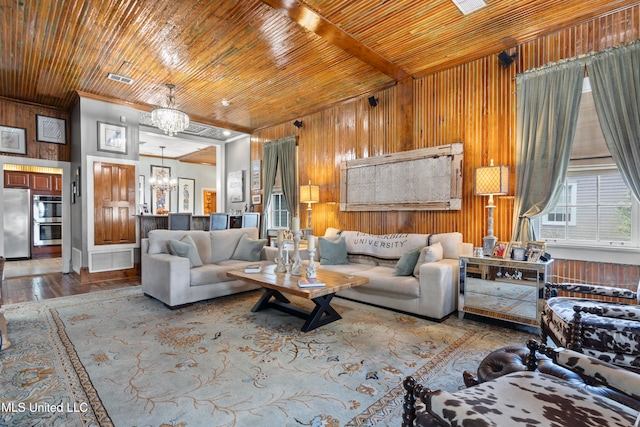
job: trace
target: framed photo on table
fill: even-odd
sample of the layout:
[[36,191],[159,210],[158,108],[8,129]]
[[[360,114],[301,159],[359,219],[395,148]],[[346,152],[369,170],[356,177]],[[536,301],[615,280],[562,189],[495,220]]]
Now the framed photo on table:
[[498,241],[495,245],[491,256],[495,258],[507,258],[510,253],[510,243],[508,242],[502,242]]
[[546,243],[539,241],[526,241],[525,256],[526,260],[531,262],[535,262],[539,261],[541,256],[545,253],[546,247]]
[[26,129],[4,126],[0,126],[0,152],[25,155],[27,154],[26,143]]
[[178,178],[178,212],[191,213],[195,213],[194,201],[195,191],[195,179],[187,178]]
[[98,122],[98,150],[103,151],[123,154],[127,154],[127,127],[103,122]]
[[44,142],[60,144],[66,144],[66,121],[63,119],[44,116],[40,115],[36,115],[36,140],[40,142]]

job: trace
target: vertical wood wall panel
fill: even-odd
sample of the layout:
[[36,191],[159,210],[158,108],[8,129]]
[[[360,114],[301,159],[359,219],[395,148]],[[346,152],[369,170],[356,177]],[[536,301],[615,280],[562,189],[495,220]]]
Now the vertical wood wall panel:
[[[70,161],[70,114],[64,111],[47,107],[37,105],[20,103],[18,102],[0,98],[0,125],[12,127],[23,128],[26,130],[26,140],[27,152],[26,156],[19,155],[8,153],[0,153],[0,155],[6,156],[27,157],[45,160],[62,161]],[[56,144],[36,141],[37,137],[36,115],[40,115],[63,119],[66,121],[66,130],[67,144]]]
[[[341,161],[387,154],[404,150],[395,138],[402,124],[397,121],[396,87],[372,94],[379,99],[379,105],[372,109],[367,102],[368,95],[302,118],[303,128],[299,130],[300,178],[321,186],[321,203],[313,205],[313,226],[316,234],[323,234],[327,226],[379,234],[398,232],[426,233],[456,231],[462,232],[465,241],[480,245],[487,228],[487,198],[473,195],[473,172],[476,167],[488,165],[492,158],[494,163],[511,166],[511,195],[496,197],[494,233],[502,240],[510,240],[514,200],[516,119],[515,74],[564,59],[582,55],[638,39],[640,6],[636,5],[515,46],[507,51],[518,54],[516,61],[508,68],[502,67],[497,59],[498,53],[417,79],[413,85],[414,140],[412,150],[457,142],[464,142],[462,211],[356,212],[340,212],[337,202],[339,198],[339,169]],[[255,148],[267,141],[297,133],[297,129],[287,123],[260,130],[252,135],[252,159],[261,158],[261,150]],[[601,272],[585,274],[583,269],[569,262],[556,264],[558,269],[563,268],[561,276],[600,280],[620,279],[621,274],[605,276]],[[302,204],[300,212],[304,216],[306,207]]]

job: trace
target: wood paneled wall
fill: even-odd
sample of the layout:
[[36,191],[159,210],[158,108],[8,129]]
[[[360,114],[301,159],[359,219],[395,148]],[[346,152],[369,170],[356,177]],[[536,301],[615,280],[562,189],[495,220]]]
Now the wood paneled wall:
[[[0,155],[35,158],[44,160],[63,161],[70,161],[70,114],[64,111],[38,105],[21,103],[3,98],[0,98],[0,125],[26,129],[26,136],[27,152],[26,156],[0,152]],[[42,115],[66,120],[66,130],[67,144],[59,144],[40,142],[36,140],[37,133],[36,128],[36,115]]]
[[[512,233],[513,200],[515,172],[515,135],[516,127],[515,74],[553,62],[633,41],[639,38],[640,22],[640,6],[635,5],[515,46],[507,51],[517,54],[517,61],[508,68],[503,68],[497,59],[497,53],[413,81],[413,87],[413,149],[457,142],[465,143],[462,211],[360,212],[339,212],[339,167],[341,161],[403,151],[407,149],[397,137],[406,124],[398,120],[398,89],[393,87],[299,119],[304,123],[300,130],[289,122],[255,132],[251,139],[251,159],[261,159],[263,142],[291,135],[299,135],[299,175],[301,183],[310,180],[321,187],[321,203],[313,205],[313,226],[316,234],[321,235],[329,227],[380,234],[396,232],[426,233],[456,231],[463,232],[465,241],[480,245],[487,229],[486,197],[473,196],[473,172],[476,167],[488,165],[492,158],[495,163],[511,166],[511,196],[496,197],[494,232],[502,240],[509,240]],[[593,266],[583,269],[568,263],[558,263],[556,275],[611,283],[611,276],[577,274],[583,270],[592,271]],[[379,99],[378,107],[370,108],[367,99],[371,95]],[[599,268],[606,272],[614,267],[600,263]],[[628,274],[616,274],[627,284]],[[305,217],[305,207],[300,205],[300,216]]]
[[[397,232],[415,232],[419,233],[461,231],[468,242],[480,245],[487,228],[486,198],[473,195],[473,172],[476,167],[488,165],[492,158],[495,163],[511,166],[511,196],[496,197],[494,233],[502,240],[509,240],[512,233],[512,220],[515,171],[515,131],[516,127],[515,74],[552,62],[600,50],[637,39],[640,27],[640,6],[636,5],[515,46],[508,51],[517,54],[517,61],[508,68],[503,68],[497,58],[497,53],[413,81],[413,124],[399,122],[398,101],[399,97],[397,86],[300,118],[304,125],[299,129],[289,122],[255,132],[251,139],[251,160],[261,159],[263,142],[291,135],[299,135],[299,175],[301,183],[310,180],[321,187],[321,203],[313,205],[313,224],[316,234],[322,234],[328,226],[379,234]],[[413,126],[413,149],[428,147],[455,142],[465,143],[462,211],[361,212],[339,212],[339,167],[341,161],[405,151],[407,147],[397,137],[406,125]],[[372,95],[379,99],[378,107],[370,107],[367,98]],[[301,204],[300,215],[304,217],[304,208]]]

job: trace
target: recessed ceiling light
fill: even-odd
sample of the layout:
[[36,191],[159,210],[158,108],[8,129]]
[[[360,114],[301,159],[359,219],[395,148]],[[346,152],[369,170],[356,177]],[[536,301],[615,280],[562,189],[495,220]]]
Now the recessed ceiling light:
[[463,14],[466,15],[479,9],[487,6],[486,2],[482,0],[452,0],[454,4],[458,7]]
[[225,130],[224,132],[223,130],[223,135],[227,136],[231,135],[231,132],[227,130]]
[[222,99],[221,104],[226,107],[230,105],[230,101],[226,99]]

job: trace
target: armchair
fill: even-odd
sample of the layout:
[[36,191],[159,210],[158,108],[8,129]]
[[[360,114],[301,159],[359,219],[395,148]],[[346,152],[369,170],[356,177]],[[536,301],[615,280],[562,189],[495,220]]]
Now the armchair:
[[523,363],[515,365],[511,372],[456,392],[434,391],[422,386],[412,376],[404,380],[405,397],[402,427],[468,426],[527,426],[534,425],[542,427],[563,426],[589,427],[599,425],[630,427],[639,421],[640,397],[640,375],[604,362],[586,355],[562,348],[551,348],[531,340],[527,343],[528,351],[501,351],[498,355],[513,354],[512,362],[524,357]]
[[[580,352],[621,367],[640,372],[640,305],[638,305],[638,293],[625,289],[603,286],[567,283],[547,284],[545,286],[545,299],[541,316],[542,340],[550,338],[556,345]],[[579,294],[585,298],[562,296],[558,296],[559,291]],[[613,303],[612,299],[619,301]]]

